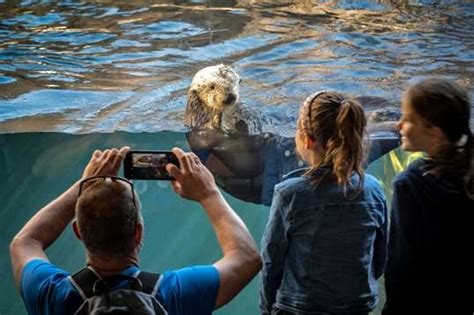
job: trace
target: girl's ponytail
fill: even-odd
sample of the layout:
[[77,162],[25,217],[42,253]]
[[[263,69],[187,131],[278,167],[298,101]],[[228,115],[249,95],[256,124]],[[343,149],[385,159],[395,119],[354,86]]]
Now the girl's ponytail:
[[343,95],[335,92],[322,92],[314,95],[308,98],[303,107],[300,116],[302,120],[303,131],[308,134],[323,147],[324,154],[320,165],[314,165],[308,174],[314,174],[317,169],[321,166],[330,166],[331,170],[319,177],[314,179],[313,183],[317,185],[322,181],[333,180],[339,184],[344,186],[344,190],[347,194],[347,186],[352,184],[351,179],[354,172],[359,178],[355,191],[347,197],[354,198],[359,194],[363,187],[365,154],[364,146],[366,137],[366,120],[362,106],[355,100],[346,99]]
[[366,120],[362,106],[357,101],[345,99],[341,104],[336,120],[336,127],[337,135],[335,135],[336,141],[330,140],[328,144],[328,152],[334,166],[334,173],[338,179],[338,183],[344,185],[345,189],[353,172],[357,174],[359,181],[355,192],[355,196],[360,192],[363,186],[364,172],[363,166],[365,159],[364,140]]

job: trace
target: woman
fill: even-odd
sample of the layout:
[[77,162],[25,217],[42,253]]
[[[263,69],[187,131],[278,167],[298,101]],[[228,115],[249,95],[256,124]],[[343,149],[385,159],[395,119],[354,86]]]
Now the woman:
[[260,307],[262,314],[368,314],[376,305],[378,300],[376,279],[383,273],[386,257],[387,225],[387,213],[385,199],[381,186],[373,176],[364,174],[364,140],[366,121],[362,107],[356,102],[334,92],[319,92],[307,98],[300,110],[295,137],[297,152],[311,167],[291,174],[288,179],[276,186],[268,223],[262,241],[263,266],[260,293]]
[[474,314],[474,291],[472,287],[474,264],[472,251],[473,245],[473,215],[474,211],[473,190],[473,140],[469,124],[471,108],[467,92],[455,82],[441,79],[428,79],[409,88],[405,94],[402,104],[402,116],[399,125],[402,142],[402,149],[409,151],[421,151],[426,153],[426,157],[415,161],[403,172],[398,175],[393,184],[393,193],[389,253],[386,275],[386,290],[387,302],[383,311],[383,315],[403,314]]

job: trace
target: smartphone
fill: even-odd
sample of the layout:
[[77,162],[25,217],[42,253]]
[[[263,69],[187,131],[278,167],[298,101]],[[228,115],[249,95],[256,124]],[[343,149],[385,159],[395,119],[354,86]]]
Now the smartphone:
[[176,156],[170,151],[129,151],[124,160],[124,175],[127,179],[150,180],[172,180],[174,179],[167,171],[165,167],[169,162],[179,167],[179,162]]

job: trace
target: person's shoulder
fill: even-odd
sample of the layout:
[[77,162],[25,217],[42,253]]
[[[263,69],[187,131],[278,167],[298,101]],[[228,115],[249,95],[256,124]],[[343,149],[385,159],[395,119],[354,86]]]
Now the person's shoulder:
[[424,173],[426,168],[427,168],[429,163],[427,159],[425,158],[418,158],[409,164],[406,170],[407,173],[415,173],[419,174]]
[[366,173],[364,176],[364,190],[369,192],[374,193],[380,197],[381,199],[385,200],[385,195],[381,181],[374,176]]
[[218,277],[218,272],[216,267],[212,265],[200,265],[196,266],[190,266],[174,270],[169,270],[164,272],[162,281],[175,281],[179,279],[194,278],[211,278]]
[[41,310],[49,309],[49,303],[55,303],[59,301],[65,301],[65,297],[70,297],[69,293],[74,290],[71,284],[68,280],[69,273],[49,262],[41,259],[34,259],[27,263],[22,271],[21,282],[21,294],[29,313],[41,313]]
[[207,265],[203,266],[192,266],[164,272],[160,281],[159,286],[158,293],[165,307],[170,314],[180,313],[181,314],[211,314],[214,307],[220,282],[219,274],[216,267],[212,265]]
[[23,269],[23,271],[31,269],[31,270],[35,270],[39,268],[51,268],[55,267],[53,264],[46,260],[39,258],[35,258],[26,263]]
[[382,186],[380,180],[377,179],[374,175],[366,173],[364,176],[364,184],[378,189],[382,189]]
[[309,183],[309,178],[304,175],[308,168],[302,168],[293,171],[289,173],[284,176],[284,180],[275,186],[275,191],[283,197],[294,193],[303,189],[307,188]]
[[200,287],[204,288],[218,286],[220,280],[219,273],[216,267],[212,265],[207,265],[203,266],[191,266],[179,269],[166,271],[164,272],[160,281],[160,291],[165,295],[170,292],[173,292],[177,290],[183,292],[187,291],[189,286],[195,288]]
[[394,185],[402,185],[405,183],[422,180],[424,171],[427,165],[427,161],[423,158],[419,158],[408,165],[408,167],[403,171],[398,174],[395,178],[393,182]]
[[60,278],[67,278],[69,275],[69,273],[48,261],[41,259],[33,259],[24,266],[21,277],[22,279],[22,290],[25,285],[31,285],[39,281],[44,281],[51,277]]

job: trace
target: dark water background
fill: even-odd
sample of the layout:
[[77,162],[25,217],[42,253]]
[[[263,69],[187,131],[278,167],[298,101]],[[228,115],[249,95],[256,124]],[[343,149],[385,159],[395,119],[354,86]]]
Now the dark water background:
[[[455,80],[469,89],[472,97],[474,48],[474,4],[469,1],[384,1],[81,1],[0,1],[0,315],[25,314],[22,303],[13,285],[8,254],[8,245],[12,237],[33,214],[77,179],[93,149],[127,144],[133,147],[150,149],[177,146],[188,149],[182,121],[186,100],[186,91],[195,72],[206,66],[222,63],[231,64],[242,77],[241,100],[273,118],[264,129],[287,137],[293,134],[298,106],[306,96],[319,89],[334,89],[353,95],[375,95],[398,101],[405,86],[426,77],[444,76]],[[137,189],[143,202],[146,236],[141,265],[145,269],[158,272],[191,264],[212,263],[220,254],[214,235],[202,211],[197,205],[181,201],[164,182],[137,182]],[[83,249],[68,230],[47,252],[52,261],[72,272],[84,264]],[[244,202],[226,193],[227,199],[243,218],[258,243],[267,219],[268,207]],[[379,160],[368,169],[383,182],[389,198],[391,180],[414,156],[396,151]],[[237,299],[216,314],[257,314],[257,284],[254,280]]]
[[187,89],[194,73],[203,67],[221,63],[232,64],[243,79],[241,91],[243,102],[275,118],[265,129],[280,134],[292,135],[297,107],[308,94],[321,89],[333,89],[355,95],[376,95],[397,101],[407,84],[429,76],[443,76],[454,79],[471,90],[473,86],[474,34],[474,3],[467,1],[412,0],[404,1],[375,0],[351,1],[224,1],[36,1],[0,0],[0,132],[35,131],[60,131],[72,133],[84,133],[123,130],[136,132],[169,130],[178,131],[183,129],[182,121]]
[[[13,315],[26,314],[22,301],[14,287],[8,249],[10,241],[33,214],[50,201],[58,196],[74,182],[78,180],[92,152],[97,148],[106,148],[126,145],[143,148],[166,148],[177,146],[189,151],[187,139],[182,132],[137,133],[119,132],[104,134],[73,135],[65,133],[35,133],[0,134],[0,315]],[[205,213],[198,204],[179,198],[172,190],[167,181],[135,181],[134,185],[140,197],[145,224],[145,238],[141,256],[140,266],[145,270],[157,272],[199,264],[210,264],[217,260],[221,255],[214,233]],[[71,228],[67,227],[64,233],[47,251],[48,256],[52,262],[72,273],[85,266],[84,250],[80,242],[75,239]],[[254,238],[259,243],[268,218],[268,207],[240,200],[224,192],[225,198],[246,223]],[[258,314],[258,282],[256,278],[233,301],[215,313],[222,315],[248,315]],[[395,173],[405,166],[410,157],[398,151],[394,151],[369,166],[368,172],[387,182],[384,186],[388,195],[390,189],[390,183]],[[379,314],[384,300],[383,279],[380,280],[380,297],[382,302],[373,314]]]

